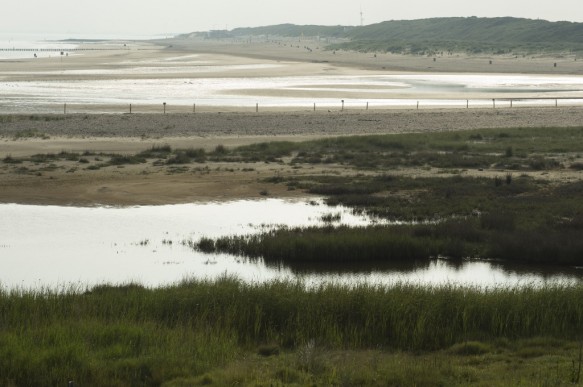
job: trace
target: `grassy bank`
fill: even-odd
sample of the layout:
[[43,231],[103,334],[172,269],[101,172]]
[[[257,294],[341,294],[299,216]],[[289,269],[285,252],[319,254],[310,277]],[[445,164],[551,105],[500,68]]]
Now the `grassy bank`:
[[[477,290],[449,287],[431,288],[403,285],[386,288],[362,285],[352,289],[331,284],[307,291],[302,284],[282,282],[249,286],[231,278],[214,282],[192,282],[155,290],[130,285],[117,287],[101,286],[85,292],[71,291],[57,294],[49,291],[0,293],[0,385],[63,385],[70,379],[81,385],[182,385],[217,384],[267,385],[290,382],[321,385],[414,385],[463,385],[470,381],[493,380],[501,362],[520,363],[520,367],[541,372],[509,375],[506,381],[539,381],[551,378],[567,383],[576,376],[581,325],[583,321],[583,287],[567,287]],[[435,361],[437,366],[425,370],[413,366],[418,361]],[[397,360],[406,367],[398,371]],[[492,367],[476,367],[481,363]]]

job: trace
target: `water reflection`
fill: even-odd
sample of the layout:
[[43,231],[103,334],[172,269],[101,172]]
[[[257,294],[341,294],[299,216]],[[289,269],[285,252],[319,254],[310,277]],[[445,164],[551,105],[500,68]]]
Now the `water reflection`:
[[249,282],[260,282],[278,279],[300,279],[310,285],[316,286],[324,282],[334,282],[354,285],[361,282],[388,285],[403,282],[431,285],[449,284],[481,287],[535,285],[539,286],[555,283],[577,283],[581,281],[583,271],[578,269],[508,265],[492,262],[453,262],[442,260],[392,264],[370,263],[355,265],[326,265],[284,264],[266,265],[261,259],[253,260],[222,254],[207,255],[195,252],[189,247],[187,241],[196,240],[203,236],[216,237],[226,235],[254,233],[276,225],[299,226],[322,225],[325,215],[340,215],[340,223],[355,226],[368,224],[376,220],[360,215],[355,215],[346,207],[328,207],[321,201],[264,199],[260,201],[237,201],[233,202],[116,208],[106,207],[87,208],[4,204],[0,208],[0,281],[3,287],[58,287],[73,283],[88,286],[104,283],[120,283],[135,281],[148,286],[161,286],[175,283],[186,278],[215,278],[228,274]]
[[583,270],[567,267],[506,264],[484,261],[463,261],[436,259],[425,261],[363,264],[349,264],[333,267],[322,265],[291,264],[286,266],[296,275],[308,280],[313,284],[319,283],[321,278],[347,284],[359,282],[388,285],[400,283],[420,284],[430,286],[448,285],[478,287],[489,287],[542,286],[556,284],[579,284],[583,278]]

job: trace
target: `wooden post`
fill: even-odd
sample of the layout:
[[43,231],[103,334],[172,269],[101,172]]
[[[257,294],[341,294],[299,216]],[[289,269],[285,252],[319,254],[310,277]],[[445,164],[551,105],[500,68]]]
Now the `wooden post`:
[[419,101],[417,101],[416,108],[418,111],[419,107]]
[[258,103],[256,103],[256,114],[258,111]]
[[469,109],[469,100],[466,100],[466,108]]
[[510,108],[514,107],[513,106],[513,101],[511,98],[510,103]]
[[313,110],[315,113],[316,109],[316,103],[314,103],[313,106]]
[[341,100],[342,105],[341,110],[342,111],[344,111],[344,100]]
[[366,105],[366,109],[368,112],[369,108],[369,102],[367,102]]
[[196,104],[193,104],[193,113],[197,112],[196,111]]
[[67,108],[67,104],[65,102],[64,107],[64,114],[68,113],[66,112]]
[[163,111],[165,115],[166,113],[166,102],[163,102]]
[[132,111],[132,105],[130,102],[129,107],[129,112],[131,115]]
[[558,99],[555,99],[555,107],[558,107]]
[[495,99],[492,99],[493,103],[493,108],[495,109],[496,108],[496,104]]

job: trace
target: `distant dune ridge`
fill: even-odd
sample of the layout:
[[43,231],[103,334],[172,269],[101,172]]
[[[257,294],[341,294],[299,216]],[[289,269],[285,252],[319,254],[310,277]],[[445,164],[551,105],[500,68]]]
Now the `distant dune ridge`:
[[518,49],[552,51],[583,51],[583,23],[568,22],[564,21],[558,22],[507,17],[489,18],[467,17],[450,17],[413,20],[403,20],[389,21],[363,26],[329,26],[285,24],[250,28],[239,28],[229,31],[213,31],[210,37],[274,36],[287,37],[313,37],[343,39],[348,41],[336,45],[331,48],[356,49],[362,51],[370,51],[381,50],[393,52],[409,51],[416,53],[433,49],[458,50],[480,53],[478,52],[497,50],[501,52]]

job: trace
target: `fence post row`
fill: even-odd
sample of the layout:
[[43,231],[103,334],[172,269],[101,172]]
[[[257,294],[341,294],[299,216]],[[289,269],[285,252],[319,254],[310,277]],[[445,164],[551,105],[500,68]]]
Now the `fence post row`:
[[[521,98],[518,100],[529,101],[527,100],[538,101],[548,100],[553,101],[554,99],[554,107],[558,108],[558,103],[559,99],[566,99],[570,100],[579,101],[583,104],[583,97],[566,97],[560,98],[546,97],[541,98]],[[510,98],[508,99],[501,99],[504,101],[508,101],[510,109],[514,107],[514,98]],[[63,114],[67,114],[68,104],[63,102]],[[492,108],[496,109],[497,107],[496,103],[497,99],[492,97]],[[163,113],[166,114],[168,104],[165,102],[162,103],[163,109]],[[419,110],[421,105],[421,101],[416,101],[415,105],[415,109]],[[363,108],[366,110],[370,110],[370,102],[367,101]],[[345,100],[341,100],[341,111],[345,111]],[[129,105],[129,114],[133,113],[133,105],[131,102]],[[315,112],[317,109],[317,103],[314,102],[311,109]],[[258,113],[259,111],[259,103],[255,103],[255,112]],[[196,103],[194,103],[192,108],[192,112],[196,114]],[[469,99],[466,99],[466,109],[469,109]],[[477,99],[483,101],[485,99]],[[572,106],[568,104],[567,104],[566,106]],[[572,105],[577,106],[579,105]]]

